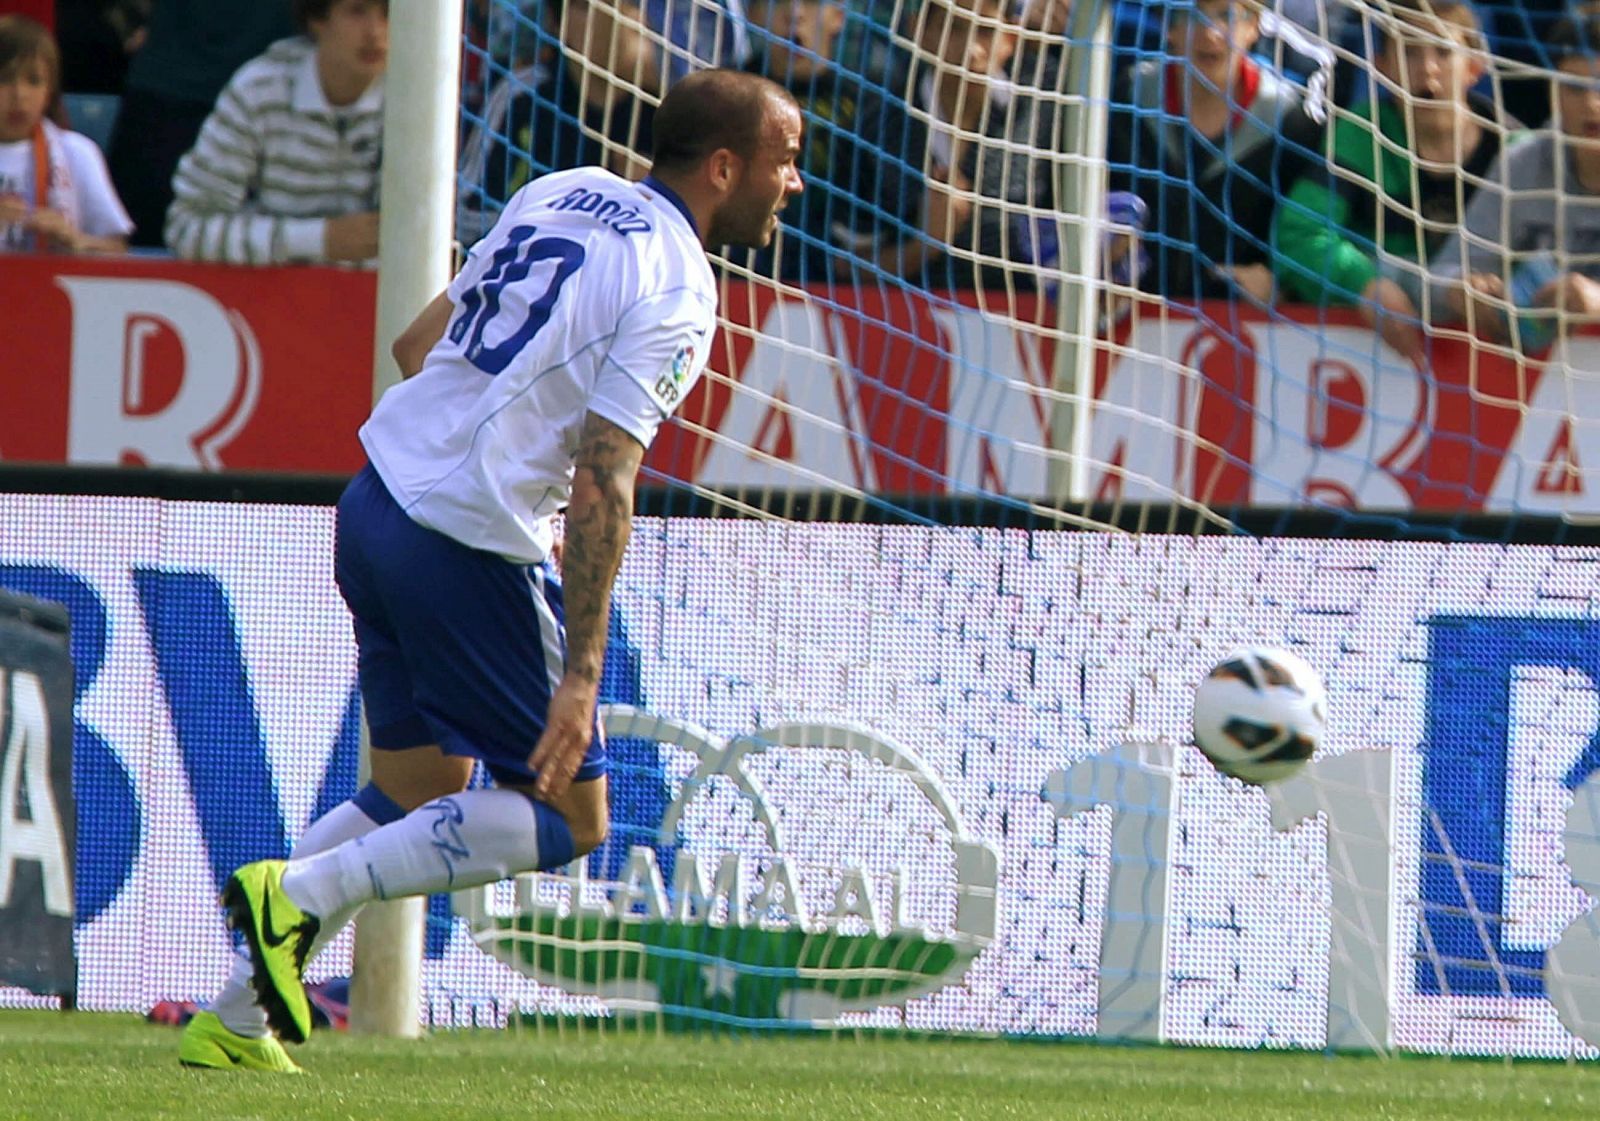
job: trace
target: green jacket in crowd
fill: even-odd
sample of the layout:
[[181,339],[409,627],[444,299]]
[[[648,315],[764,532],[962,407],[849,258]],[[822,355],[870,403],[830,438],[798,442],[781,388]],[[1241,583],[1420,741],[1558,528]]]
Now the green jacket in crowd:
[[1456,228],[1473,193],[1507,138],[1492,102],[1475,94],[1469,98],[1471,110],[1485,122],[1479,144],[1464,161],[1465,180],[1455,172],[1433,173],[1415,166],[1420,201],[1412,193],[1414,161],[1403,109],[1390,97],[1367,102],[1338,118],[1332,131],[1332,165],[1306,174],[1293,186],[1286,201],[1277,208],[1274,229],[1274,268],[1281,288],[1291,300],[1322,305],[1355,305],[1368,284],[1380,274],[1379,249],[1386,259],[1382,270],[1418,300],[1422,287],[1420,269]]

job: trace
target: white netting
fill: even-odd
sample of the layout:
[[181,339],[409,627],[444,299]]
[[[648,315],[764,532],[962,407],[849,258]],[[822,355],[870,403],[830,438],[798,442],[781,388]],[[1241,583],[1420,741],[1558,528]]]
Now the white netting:
[[[1587,183],[1600,184],[1600,120],[1589,32],[1511,27],[1504,13],[1423,2],[1259,5],[1211,0],[1171,5],[929,0],[920,3],[579,4],[491,6],[522,47],[479,51],[485,83],[468,88],[470,135],[462,200],[485,215],[527,178],[574,161],[636,170],[663,85],[689,65],[745,65],[788,85],[806,114],[805,189],[771,249],[716,257],[723,278],[722,333],[706,382],[652,449],[648,467],[664,513],[722,507],[770,517],[1004,521],[1188,533],[1312,524],[1320,534],[1368,529],[1458,539],[1562,532],[1531,514],[1590,514],[1588,397],[1600,371],[1600,345],[1585,332],[1600,226]],[[1331,834],[1295,833],[1294,848],[1250,848],[1256,880],[1331,899],[1332,927],[1291,917],[1235,965],[1266,988],[1220,991],[1201,943],[1260,937],[1260,899],[1245,885],[1184,872],[1184,845],[1229,847],[1247,824],[1235,796],[1195,781],[1184,724],[1104,715],[1142,749],[1125,759],[1114,736],[1059,773],[1060,835],[1072,835],[1081,900],[1095,897],[1106,946],[1091,952],[1088,911],[1027,937],[1072,936],[1070,957],[1098,975],[1099,996],[1082,993],[1103,1034],[1363,1046],[1562,1048],[1536,961],[1562,924],[1578,897],[1549,854],[1521,880],[1497,814],[1555,816],[1556,787],[1461,773],[1428,788],[1426,737],[1341,733],[1317,779],[1279,792],[1280,827],[1324,810]],[[641,685],[647,708],[733,738],[775,711],[852,716],[920,690],[870,657],[823,671],[779,639],[687,674],[686,692]],[[1304,633],[1207,613],[1201,589],[1170,586],[1174,632],[1152,621],[1143,641],[1165,647],[1204,616],[1196,641],[1307,643]],[[684,537],[675,559],[736,590],[765,562]],[[840,590],[861,634],[918,627],[868,584]],[[751,1016],[648,986],[628,999],[696,1020]],[[709,604],[674,617],[710,645],[748,623]],[[614,879],[630,846],[696,845],[638,827],[605,859]],[[1508,811],[1449,785],[1482,780],[1520,790]],[[1069,999],[1025,1030],[1085,1030]],[[1462,702],[1486,719],[1525,695],[1488,690]],[[1225,578],[1152,545],[1150,555],[1208,582]],[[1522,1024],[1504,1038],[1469,1027],[1487,1015]],[[673,752],[641,741],[639,763],[653,774]],[[1527,120],[1555,74],[1554,120]],[[1338,611],[1400,610],[1426,631],[1427,615],[1380,601]],[[1480,900],[1501,872],[1530,888]],[[1123,825],[1068,814],[1098,801]],[[1343,572],[1338,546],[1304,558]],[[1515,776],[1520,747],[1488,752]],[[1325,871],[1302,883],[1288,869],[1306,860]],[[1189,932],[1158,934],[1166,906]],[[1348,673],[1348,658],[1322,659],[1322,673]],[[1030,655],[1010,667],[1031,680],[1040,667]],[[1083,567],[1072,578],[1090,589],[1104,574]],[[1466,653],[1435,662],[1449,680]],[[835,673],[851,684],[830,708]]]

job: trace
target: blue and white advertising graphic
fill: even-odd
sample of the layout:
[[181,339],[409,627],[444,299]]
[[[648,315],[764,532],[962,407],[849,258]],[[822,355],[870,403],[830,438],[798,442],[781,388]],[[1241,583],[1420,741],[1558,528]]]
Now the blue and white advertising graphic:
[[[1592,1057],[1600,1040],[1600,992],[1594,982],[1600,808],[1600,549],[1007,531],[640,518],[616,593],[605,693],[613,770],[612,840],[579,867],[438,901],[430,910],[423,1008],[432,1022],[493,1022],[514,1008],[608,1015],[644,1009],[701,1023],[831,1023],[1289,1047],[1348,1046]],[[75,887],[81,1006],[121,1010],[209,994],[223,976],[230,947],[214,894],[232,866],[286,850],[310,819],[354,791],[359,721],[349,623],[331,579],[331,509],[86,497],[0,496],[0,585],[64,603],[74,619],[78,844]],[[1326,678],[1330,736],[1305,775],[1266,793],[1218,776],[1188,742],[1191,691],[1212,663],[1246,643],[1288,646]],[[349,969],[348,936],[311,970],[315,978]],[[38,999],[0,989],[0,1004]]]
[[[863,727],[833,722],[786,722],[728,739],[628,704],[610,704],[602,714],[607,736],[688,754],[693,768],[668,780],[675,793],[649,844],[627,844],[628,860],[620,874],[595,882],[582,865],[575,876],[527,876],[508,909],[494,891],[461,894],[474,936],[486,949],[520,969],[563,990],[597,995],[615,1010],[657,1011],[686,1026],[703,1021],[750,1027],[827,1026],[846,1022],[846,1013],[899,1004],[957,981],[994,939],[998,874],[996,851],[973,840],[942,781],[912,752]],[[660,874],[663,855],[672,862],[671,884]]]

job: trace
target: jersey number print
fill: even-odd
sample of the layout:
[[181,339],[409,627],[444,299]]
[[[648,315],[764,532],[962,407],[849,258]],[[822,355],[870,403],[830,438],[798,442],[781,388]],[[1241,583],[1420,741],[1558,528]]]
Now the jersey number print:
[[[537,227],[524,225],[511,229],[506,242],[494,254],[487,272],[462,300],[461,311],[449,330],[449,338],[458,345],[466,338],[465,357],[481,371],[498,376],[549,319],[564,284],[584,262],[585,250],[579,243],[560,237],[535,238]],[[498,344],[486,347],[483,340],[487,325],[501,313],[501,293],[507,285],[525,280],[536,265],[546,260],[555,262],[548,285],[540,295],[529,303],[526,320]]]

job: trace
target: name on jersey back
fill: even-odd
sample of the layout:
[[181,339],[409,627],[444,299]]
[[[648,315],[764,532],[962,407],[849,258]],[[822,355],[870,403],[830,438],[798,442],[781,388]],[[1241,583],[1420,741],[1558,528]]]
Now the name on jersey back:
[[592,214],[598,222],[607,225],[616,232],[624,235],[649,232],[652,228],[651,222],[643,216],[639,207],[631,202],[622,202],[589,188],[579,187],[570,191],[562,197],[552,200],[548,204],[552,209]]

